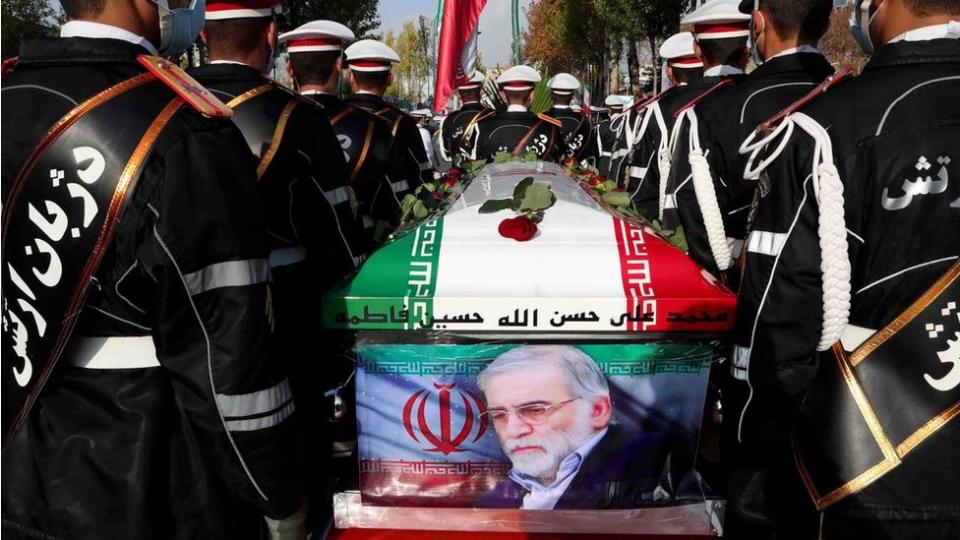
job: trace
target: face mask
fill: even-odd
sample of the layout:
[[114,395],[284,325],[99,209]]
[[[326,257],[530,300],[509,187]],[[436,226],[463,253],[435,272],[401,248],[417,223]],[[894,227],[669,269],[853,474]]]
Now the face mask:
[[857,0],[851,15],[850,22],[850,29],[853,37],[866,55],[873,55],[875,50],[870,35],[870,24],[877,13],[870,14],[873,0]]
[[[752,16],[750,21],[749,38],[751,53],[753,60],[757,66],[762,65],[765,61],[761,55],[759,50],[758,43],[759,36],[757,34],[762,32],[765,26],[765,20],[762,14],[760,14],[761,21],[763,22],[763,26],[758,31],[754,22],[754,18]],[[756,0],[754,6],[754,10],[757,11],[759,2],[759,0]]]
[[205,17],[205,6],[206,0],[191,0],[190,5],[186,7],[173,9],[169,9],[169,0],[153,0],[157,5],[159,10],[161,42],[159,52],[164,55],[178,54],[191,46],[195,41],[204,25]]

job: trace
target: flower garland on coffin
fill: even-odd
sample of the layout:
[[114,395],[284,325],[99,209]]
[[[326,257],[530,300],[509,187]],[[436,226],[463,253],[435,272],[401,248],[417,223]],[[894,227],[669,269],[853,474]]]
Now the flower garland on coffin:
[[640,214],[629,194],[617,187],[617,183],[598,174],[598,169],[592,166],[577,162],[572,158],[568,158],[563,163],[565,171],[568,175],[578,181],[588,194],[603,205],[608,211],[627,222],[639,226],[646,226],[652,229],[661,237],[684,252],[688,252],[688,247],[682,226],[678,226],[675,230],[666,229],[656,220],[649,221]]

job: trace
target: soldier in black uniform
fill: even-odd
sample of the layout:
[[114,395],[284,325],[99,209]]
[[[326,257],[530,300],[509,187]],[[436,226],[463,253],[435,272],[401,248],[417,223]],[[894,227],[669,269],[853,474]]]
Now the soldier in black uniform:
[[634,146],[631,153],[627,188],[642,216],[652,221],[660,219],[660,198],[661,168],[666,172],[671,157],[669,153],[670,132],[675,122],[674,112],[706,89],[702,80],[703,62],[694,50],[694,38],[690,32],[683,32],[674,35],[664,41],[660,49],[660,55],[667,64],[666,74],[671,85],[647,103],[639,103],[637,107],[644,107],[640,126],[633,125]]
[[322,105],[339,141],[342,153],[347,162],[349,188],[330,201],[343,211],[347,211],[361,221],[364,232],[363,252],[368,253],[381,243],[389,231],[399,223],[400,211],[399,199],[409,191],[406,184],[400,185],[396,171],[410,170],[409,153],[397,143],[392,133],[393,124],[384,118],[337,97],[342,63],[342,49],[344,44],[353,40],[353,33],[346,27],[333,21],[317,20],[305,24],[280,36],[280,41],[286,44],[290,59],[290,71],[302,95],[314,99]]
[[[301,502],[289,384],[283,362],[268,356],[269,252],[256,188],[255,163],[240,132],[227,118],[230,111],[174,66],[153,55],[177,53],[191,45],[204,21],[202,7],[173,14],[149,2],[60,0],[69,19],[59,37],[25,41],[16,68],[3,78],[3,362],[33,361],[33,370],[7,385],[18,367],[4,374],[3,533],[8,538],[262,538],[263,514],[271,518],[272,529],[299,529]],[[6,431],[6,416],[19,387],[37,380],[42,388],[16,434]],[[45,384],[47,351],[36,348],[52,335],[64,336],[66,348]],[[25,256],[18,230],[36,234],[40,252]],[[48,301],[63,290],[74,299],[55,313]],[[19,212],[27,203],[45,213]],[[65,115],[78,120],[53,127]]]
[[[747,38],[749,33],[749,15],[739,12],[737,0],[715,0],[705,4],[684,18],[681,23],[694,25],[695,49],[704,63],[703,81],[704,89],[675,112],[676,120],[671,132],[671,143],[669,149],[671,155],[669,176],[660,180],[666,182],[665,190],[661,187],[663,225],[668,229],[675,229],[683,224],[678,211],[678,191],[685,190],[693,191],[689,163],[691,151],[699,149],[690,145],[690,131],[696,133],[700,124],[694,108],[733,91],[733,86],[744,78],[743,70],[748,58]],[[693,258],[702,266],[708,262],[694,252]]]
[[572,159],[579,163],[589,155],[592,126],[589,117],[571,109],[571,103],[574,93],[580,89],[580,82],[573,76],[567,73],[560,73],[548,80],[548,86],[551,90],[553,107],[547,111],[548,115],[562,122],[561,136],[565,150],[561,156],[561,160]]
[[561,122],[543,113],[533,114],[527,108],[532,101],[534,87],[542,78],[534,69],[524,65],[520,65],[507,69],[496,81],[509,108],[504,111],[489,111],[482,118],[472,136],[470,155],[472,159],[492,161],[498,153],[505,152],[520,158],[531,151],[541,160],[554,160],[562,151],[562,144],[560,132]]
[[440,125],[439,148],[442,160],[450,163],[454,166],[468,158],[468,150],[465,145],[485,108],[481,102],[482,88],[485,77],[481,72],[477,71],[469,81],[462,85],[457,87],[457,91],[463,103],[460,109],[449,114],[444,118]]
[[612,180],[619,181],[629,153],[626,147],[626,131],[629,124],[628,116],[624,114],[624,101],[622,96],[616,95],[609,95],[604,102],[609,112],[609,116],[595,125],[592,132],[591,151],[600,174]]
[[[678,183],[691,176],[686,187],[676,192],[676,203],[691,255],[697,262],[715,274],[730,267],[738,256],[746,233],[747,218],[756,182],[743,180],[743,171],[746,159],[738,153],[739,146],[759,123],[769,118],[822,82],[834,70],[816,48],[817,42],[827,29],[832,6],[831,0],[764,0],[755,15],[754,40],[760,66],[736,86],[717,93],[695,107],[690,113],[696,115],[698,129],[684,132],[696,138],[709,168],[692,169],[689,140],[677,140],[679,156],[672,166],[672,174]],[[708,221],[712,226],[706,227],[704,215],[719,216],[719,220]],[[734,245],[724,250],[728,240]],[[752,1],[746,8],[751,11],[754,6]]]
[[[956,459],[960,428],[955,412],[960,395],[960,320],[957,315],[960,244],[960,159],[960,5],[946,0],[865,0],[855,3],[853,34],[872,57],[858,77],[849,77],[794,106],[795,112],[743,149],[752,152],[749,174],[759,182],[756,214],[748,240],[731,370],[748,399],[726,408],[742,445],[738,483],[730,489],[732,510],[776,521],[776,538],[960,538],[960,462]],[[799,484],[795,498],[786,488]],[[940,280],[942,293],[930,287]],[[859,386],[862,399],[851,392]]]
[[324,391],[340,381],[335,365],[340,349],[329,340],[317,341],[322,294],[363,262],[366,250],[361,224],[350,207],[347,166],[338,139],[319,103],[288,91],[262,76],[276,47],[276,22],[262,0],[233,3],[246,9],[221,10],[219,3],[207,5],[207,19],[203,34],[212,61],[188,72],[234,109],[233,122],[240,128],[257,162],[258,183],[271,247],[270,259],[274,308],[276,356],[290,364],[292,390],[305,436],[305,467],[310,473],[307,483],[310,512],[307,524],[312,530],[320,526],[325,508],[323,486],[330,472],[327,462],[321,458],[331,445],[325,429],[330,417]]
[[343,100],[354,107],[364,109],[385,119],[390,123],[396,151],[399,159],[390,174],[393,191],[399,201],[403,196],[414,191],[420,184],[434,181],[433,169],[430,163],[415,120],[407,113],[385,101],[382,96],[393,80],[391,65],[401,60],[394,50],[379,41],[366,39],[355,42],[345,50],[349,71],[348,79],[354,93]]

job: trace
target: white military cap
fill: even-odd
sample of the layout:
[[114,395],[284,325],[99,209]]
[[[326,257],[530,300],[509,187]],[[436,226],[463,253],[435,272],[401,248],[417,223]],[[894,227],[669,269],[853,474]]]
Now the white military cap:
[[477,88],[481,86],[486,78],[484,73],[476,69],[473,76],[466,82],[457,86],[457,89],[464,89],[462,90]]
[[703,61],[694,53],[694,38],[692,33],[688,32],[682,32],[673,35],[664,41],[659,51],[660,56],[666,60],[672,66],[683,68],[694,68],[703,66]]
[[612,108],[615,107],[624,107],[624,97],[619,95],[608,95],[604,101],[605,105]]
[[749,36],[749,27],[750,15],[742,13],[739,9],[740,0],[711,0],[682,19],[680,24],[692,24],[694,37],[698,40],[744,37]]
[[541,75],[534,69],[525,65],[517,65],[506,70],[497,78],[496,82],[502,89],[509,90],[530,90],[534,88],[536,84],[541,81]]
[[569,95],[580,88],[580,83],[573,75],[566,73],[559,73],[548,80],[547,85],[550,88],[552,92],[561,95]]
[[345,53],[347,62],[351,70],[366,72],[375,72],[390,71],[392,63],[397,63],[401,61],[397,53],[391,48],[380,41],[369,39],[365,39],[356,42],[346,48]]
[[210,21],[250,18],[263,18],[272,17],[280,11],[279,0],[209,0],[205,6],[205,20]]
[[345,43],[352,42],[355,38],[354,33],[347,27],[337,22],[328,20],[315,20],[302,25],[291,31],[281,34],[278,39],[280,43],[286,43],[290,53],[330,51],[338,51],[342,49]]

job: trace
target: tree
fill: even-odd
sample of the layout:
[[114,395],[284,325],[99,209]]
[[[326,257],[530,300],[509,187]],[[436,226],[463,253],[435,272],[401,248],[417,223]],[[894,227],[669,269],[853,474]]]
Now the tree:
[[848,23],[852,8],[846,7],[835,11],[831,16],[830,27],[819,43],[818,48],[831,63],[837,68],[850,67],[858,71],[869,58],[860,48],[853,38],[849,30]]
[[0,54],[5,59],[18,55],[21,39],[53,34],[60,25],[61,14],[52,8],[47,0],[3,0],[0,6],[2,13],[0,17]]
[[379,0],[284,0],[286,19],[285,29],[292,29],[315,19],[325,19],[337,21],[349,27],[359,39],[367,38],[373,36],[372,32],[380,27],[380,20],[377,14]]

